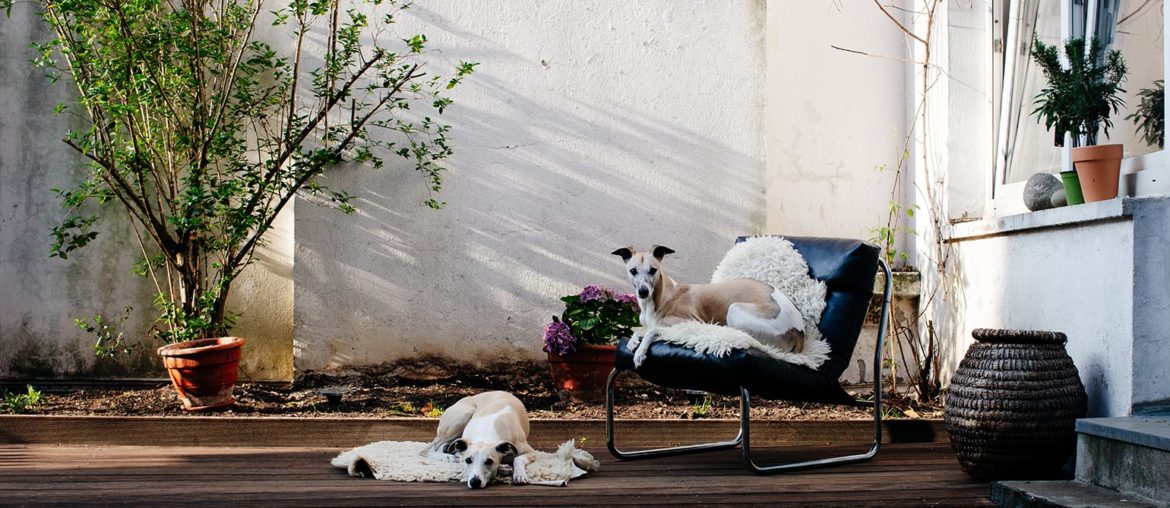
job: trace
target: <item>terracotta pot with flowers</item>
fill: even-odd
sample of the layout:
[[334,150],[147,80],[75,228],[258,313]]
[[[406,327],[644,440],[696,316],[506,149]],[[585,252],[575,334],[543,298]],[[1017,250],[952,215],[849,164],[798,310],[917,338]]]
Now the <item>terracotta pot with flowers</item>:
[[613,367],[616,353],[616,343],[619,339],[630,335],[633,327],[637,326],[639,309],[635,297],[631,294],[616,294],[613,290],[590,284],[578,294],[568,295],[561,298],[566,308],[560,317],[554,316],[544,331],[545,350],[548,354],[552,376],[557,389],[563,398],[578,402],[595,401],[603,398],[606,379]]

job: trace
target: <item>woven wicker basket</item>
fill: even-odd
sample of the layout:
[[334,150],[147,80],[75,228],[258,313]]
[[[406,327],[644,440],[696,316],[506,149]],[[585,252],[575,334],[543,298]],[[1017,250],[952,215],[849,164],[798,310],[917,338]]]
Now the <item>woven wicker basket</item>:
[[1066,476],[1062,468],[1074,454],[1076,445],[1075,420],[1086,413],[1086,395],[1075,365],[1065,350],[1066,336],[1060,332],[986,329],[977,329],[972,333],[977,342],[971,346],[954,376],[946,396],[944,420],[954,450],[963,469],[973,476],[985,479],[1040,479]]

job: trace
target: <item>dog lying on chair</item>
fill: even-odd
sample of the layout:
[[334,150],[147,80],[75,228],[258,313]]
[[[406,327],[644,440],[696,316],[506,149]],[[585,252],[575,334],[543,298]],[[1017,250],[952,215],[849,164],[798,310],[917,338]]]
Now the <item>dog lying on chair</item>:
[[640,322],[644,331],[635,332],[626,345],[634,354],[634,367],[640,367],[646,358],[647,352],[660,327],[668,326],[689,320],[728,326],[746,332],[761,342],[796,352],[803,350],[804,324],[801,313],[786,295],[763,282],[752,279],[738,279],[708,284],[681,284],[666,276],[662,269],[662,259],[675,251],[667,247],[655,246],[648,252],[640,252],[632,246],[618,249],[611,253],[622,258],[641,309]]

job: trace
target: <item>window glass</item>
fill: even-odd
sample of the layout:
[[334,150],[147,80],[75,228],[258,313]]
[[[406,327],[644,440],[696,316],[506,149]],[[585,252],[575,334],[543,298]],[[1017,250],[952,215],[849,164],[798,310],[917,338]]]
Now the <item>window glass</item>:
[[[1104,8],[1106,3],[1117,5],[1112,47],[1121,51],[1128,68],[1127,80],[1121,85],[1126,91],[1122,96],[1126,104],[1111,119],[1113,126],[1107,139],[1102,138],[1101,143],[1123,143],[1125,158],[1161,150],[1156,143],[1146,143],[1143,132],[1129,117],[1136,112],[1142,115],[1142,98],[1140,94],[1144,89],[1156,89],[1155,81],[1163,80],[1164,73],[1163,0],[1099,0],[1103,3],[1102,14],[1110,14],[1110,10]],[[1102,22],[1107,22],[1106,16],[1102,16]]]
[[1034,37],[1047,44],[1059,44],[1061,32],[1061,1],[1042,1],[1022,2],[1031,6],[1022,9],[1018,38],[1012,76],[1012,97],[1007,120],[1010,124],[1003,155],[1006,169],[1002,183],[1009,184],[1027,180],[1033,174],[1039,172],[1058,173],[1061,169],[1061,150],[1054,145],[1054,137],[1037,118],[1031,114],[1034,107],[1032,101],[1046,83],[1043,73],[1035,64],[1030,55],[1031,42]]
[[[996,9],[995,15],[1009,17],[1003,31],[1007,40],[1015,30],[1016,54],[1005,56],[1003,77],[1012,81],[1005,84],[999,107],[1006,109],[999,122],[1007,122],[1007,130],[997,140],[997,155],[1000,168],[999,184],[1021,183],[1036,172],[1056,173],[1061,170],[1061,149],[1055,146],[1053,134],[1032,114],[1034,98],[1046,84],[1045,78],[1030,56],[1031,41],[1034,37],[1048,44],[1063,46],[1061,38],[1062,8],[1068,8],[1067,17],[1073,37],[1083,37],[1087,22],[1095,19],[1094,36],[1109,48],[1120,50],[1129,69],[1122,96],[1126,104],[1110,119],[1113,125],[1107,137],[1101,136],[1099,143],[1123,143],[1126,158],[1161,150],[1157,143],[1146,142],[1146,132],[1136,125],[1134,115],[1155,113],[1149,109],[1142,110],[1143,90],[1154,90],[1164,74],[1163,0],[1072,0],[1067,2],[1048,0],[1023,0],[1014,9]],[[1096,5],[1096,16],[1089,12],[1090,5]],[[1014,12],[1017,19],[1010,19],[1009,12]]]

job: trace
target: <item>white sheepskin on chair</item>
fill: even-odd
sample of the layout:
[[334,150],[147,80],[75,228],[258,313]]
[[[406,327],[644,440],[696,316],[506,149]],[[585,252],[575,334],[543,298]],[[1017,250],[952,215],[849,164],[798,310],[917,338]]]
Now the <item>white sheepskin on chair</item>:
[[[331,461],[331,465],[346,470],[352,477],[362,477],[372,474],[374,479],[407,482],[458,482],[462,480],[463,468],[458,462],[436,460],[419,454],[428,443],[406,441],[381,441],[355,448],[341,453]],[[587,451],[576,448],[575,440],[569,440],[561,445],[555,453],[536,451],[536,458],[525,467],[532,485],[565,486],[568,481],[599,469],[600,463]],[[499,474],[495,480],[502,483],[511,483],[510,474]]]
[[757,349],[778,360],[815,369],[826,361],[831,350],[830,346],[823,338],[817,326],[826,305],[826,285],[810,276],[807,262],[788,240],[777,237],[754,237],[733,246],[717,266],[712,277],[712,283],[742,278],[750,278],[765,282],[788,296],[804,318],[805,346],[801,352],[787,352],[759,342],[745,332],[724,326],[694,322],[688,322],[661,328],[657,339],[687,347],[702,353],[708,353],[723,357],[737,349]]
[[816,369],[828,359],[829,346],[824,340],[810,341],[806,340],[804,349],[800,353],[783,351],[771,345],[763,344],[743,331],[725,326],[691,321],[660,328],[660,334],[654,339],[687,347],[701,353],[724,357],[734,350],[755,349],[763,352],[777,360]]

